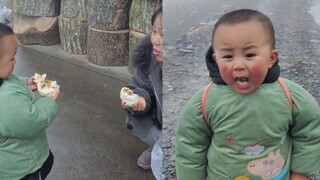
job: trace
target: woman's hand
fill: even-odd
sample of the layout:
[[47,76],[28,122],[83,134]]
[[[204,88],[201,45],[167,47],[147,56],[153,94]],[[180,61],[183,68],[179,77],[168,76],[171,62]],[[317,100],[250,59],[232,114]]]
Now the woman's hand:
[[27,84],[30,90],[35,91],[37,90],[37,85],[34,81],[34,76],[35,75],[31,76],[28,80]]

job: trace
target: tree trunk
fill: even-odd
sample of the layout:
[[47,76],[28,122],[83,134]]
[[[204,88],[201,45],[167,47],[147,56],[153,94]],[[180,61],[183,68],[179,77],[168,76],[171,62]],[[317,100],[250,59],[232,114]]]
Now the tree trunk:
[[74,54],[86,54],[87,50],[87,43],[86,45],[87,37],[87,30],[88,28],[86,19],[81,19],[69,18],[59,17],[59,30],[61,42],[63,49],[67,52]]
[[[129,44],[129,49],[131,53],[133,49],[134,49],[137,43],[143,36],[143,35],[151,33],[151,27],[152,29],[151,20],[152,16],[157,9],[161,6],[162,2],[162,0],[132,0],[132,3],[130,9],[130,14],[129,25],[130,29]],[[129,62],[129,65],[133,63]]]
[[61,9],[60,16],[64,17],[82,19],[87,19],[87,0],[62,0],[61,3]]
[[146,34],[151,33],[151,27],[152,29],[151,20],[152,16],[157,9],[162,5],[162,0],[133,0],[132,3],[130,10],[130,14],[129,25],[131,30],[137,31]]
[[162,0],[133,0],[131,5],[130,12],[130,17],[129,22],[130,32],[129,49],[131,53],[132,49],[137,45],[135,44],[143,37],[142,34],[147,34],[151,33],[151,27],[152,29],[151,20],[152,16],[157,9],[162,5]]
[[13,11],[17,13],[22,14],[29,16],[59,16],[60,12],[60,0],[7,0],[7,2],[9,6]]
[[132,52],[132,48],[133,50],[135,46],[138,41],[142,39],[145,35],[145,34],[131,30],[130,29],[129,40],[129,51]]
[[88,0],[88,4],[87,8],[88,12],[88,25],[93,28],[109,31],[128,29],[129,25],[129,13],[131,2],[133,0]]
[[10,9],[12,10],[13,2],[15,0],[6,0],[6,6]]
[[52,45],[59,44],[60,42],[59,33],[58,22],[58,18],[56,17],[36,17],[28,16],[22,15],[24,14],[13,13],[13,29],[17,37],[21,44],[29,45],[33,44],[44,45]]
[[86,46],[87,38],[87,31],[88,27],[87,18],[87,0],[63,0],[61,3],[61,11],[59,19],[59,27],[61,42],[63,49],[67,52],[74,54],[86,54],[87,50],[87,44]]
[[128,46],[129,34],[129,30],[109,31],[104,31],[96,29],[89,27],[88,29],[87,54],[87,58],[89,62],[99,65],[112,66],[124,66],[128,64],[129,47]]

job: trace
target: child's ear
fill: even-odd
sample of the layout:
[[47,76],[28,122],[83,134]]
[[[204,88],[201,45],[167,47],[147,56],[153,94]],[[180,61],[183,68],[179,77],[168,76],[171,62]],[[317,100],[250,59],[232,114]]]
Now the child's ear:
[[278,50],[274,49],[271,51],[270,60],[270,64],[269,68],[271,68],[278,58]]
[[214,52],[212,55],[213,60],[216,62],[216,57]]

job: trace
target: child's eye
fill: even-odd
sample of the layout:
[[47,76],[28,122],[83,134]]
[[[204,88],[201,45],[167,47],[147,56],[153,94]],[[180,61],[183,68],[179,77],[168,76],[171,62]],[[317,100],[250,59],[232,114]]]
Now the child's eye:
[[233,57],[230,55],[226,55],[222,57],[225,59],[231,59]]
[[251,58],[256,56],[256,54],[250,53],[248,54],[246,54],[247,59],[248,58]]

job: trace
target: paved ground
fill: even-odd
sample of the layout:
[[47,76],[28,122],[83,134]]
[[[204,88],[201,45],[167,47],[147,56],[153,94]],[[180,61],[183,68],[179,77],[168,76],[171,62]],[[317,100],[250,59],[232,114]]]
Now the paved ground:
[[[33,46],[20,46],[16,56],[17,62],[14,73],[21,76],[31,76],[34,72],[43,73],[47,73],[47,79],[56,80],[60,86],[61,94],[58,101],[59,111],[57,116],[52,124],[47,130],[50,148],[55,156],[55,162],[52,170],[47,180],[80,180],[84,179],[119,180],[123,179],[142,180],[149,180],[154,179],[151,171],[144,171],[139,169],[136,164],[136,160],[140,154],[147,146],[141,142],[128,131],[124,126],[125,113],[120,106],[119,92],[121,88],[127,84],[126,81],[130,76],[123,75],[127,67],[123,67],[108,75],[112,71],[109,69],[90,66],[85,67],[85,57],[71,55],[65,52],[59,51],[59,47],[42,47],[46,53],[42,53],[41,47]],[[52,52],[60,54],[52,57]]]

